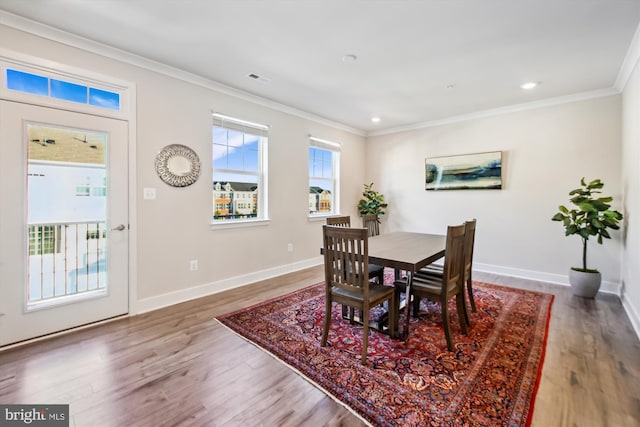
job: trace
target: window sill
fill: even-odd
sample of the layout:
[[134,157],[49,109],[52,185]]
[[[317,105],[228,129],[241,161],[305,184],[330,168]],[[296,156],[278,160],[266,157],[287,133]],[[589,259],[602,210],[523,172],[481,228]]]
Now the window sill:
[[326,221],[327,218],[331,217],[340,216],[340,214],[336,213],[332,213],[330,214],[322,215],[318,215],[308,216],[308,222],[313,222]]
[[269,224],[271,220],[269,219],[259,219],[255,220],[227,220],[211,223],[210,226],[211,229],[223,229],[242,228],[262,226],[265,226]]

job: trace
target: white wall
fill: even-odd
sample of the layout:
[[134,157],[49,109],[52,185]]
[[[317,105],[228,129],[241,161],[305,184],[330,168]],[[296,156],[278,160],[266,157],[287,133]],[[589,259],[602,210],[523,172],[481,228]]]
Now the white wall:
[[[577,236],[565,237],[562,224],[550,221],[560,204],[568,204],[568,192],[578,186],[581,177],[603,179],[605,192],[614,197],[614,207],[620,210],[622,205],[621,166],[621,97],[617,95],[577,102],[550,106],[392,134],[369,137],[367,144],[367,181],[375,181],[375,187],[388,198],[389,208],[382,225],[388,230],[413,230],[445,234],[447,225],[459,223],[466,219],[477,218],[478,224],[474,262],[479,269],[566,284],[569,267],[581,264],[581,241]],[[503,151],[503,190],[424,191],[424,157],[431,157],[482,152]],[[607,290],[616,291],[621,279],[621,233],[614,232],[613,239],[600,246],[594,241],[589,242],[588,267],[600,269]]]
[[[255,102],[220,92],[204,85],[197,84],[95,54],[0,25],[0,47],[25,54],[135,83],[137,90],[136,164],[137,185],[132,190],[136,195],[135,228],[131,230],[137,242],[137,249],[134,255],[136,273],[133,283],[136,290],[132,303],[133,311],[142,311],[289,271],[320,262],[321,230],[322,221],[308,221],[308,134],[342,143],[342,185],[341,202],[345,214],[356,215],[355,204],[361,193],[364,175],[365,137],[348,131],[346,126],[335,125],[289,108],[268,108],[269,102]],[[212,202],[211,138],[212,110],[271,126],[269,138],[269,214],[271,221],[266,225],[244,228],[211,228]],[[185,144],[195,150],[202,162],[202,175],[196,184],[185,188],[174,188],[163,183],[155,173],[154,159],[163,146],[175,143]],[[157,200],[142,200],[143,190],[147,187],[157,188]],[[199,259],[199,271],[190,272],[189,260]],[[288,242],[293,244],[293,253],[287,250]],[[126,173],[127,165],[122,165],[122,173]]]
[[623,285],[621,295],[624,306],[632,321],[638,337],[640,334],[640,205],[640,120],[640,72],[637,63],[624,89],[622,117],[623,126],[622,139],[622,157],[625,227],[624,249],[622,280]]

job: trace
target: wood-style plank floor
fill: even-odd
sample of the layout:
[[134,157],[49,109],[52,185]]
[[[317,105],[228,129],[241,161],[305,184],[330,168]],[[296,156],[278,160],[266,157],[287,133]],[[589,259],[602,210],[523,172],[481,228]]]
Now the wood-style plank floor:
[[[71,426],[363,426],[358,418],[287,367],[217,323],[214,317],[323,280],[323,268],[315,267],[306,270],[130,318],[125,318],[0,352],[0,403],[70,403]],[[533,427],[636,427],[640,426],[640,344],[619,300],[615,296],[600,294],[594,301],[573,297],[566,287],[507,277],[476,273],[473,279],[555,293],[546,357],[532,423]]]

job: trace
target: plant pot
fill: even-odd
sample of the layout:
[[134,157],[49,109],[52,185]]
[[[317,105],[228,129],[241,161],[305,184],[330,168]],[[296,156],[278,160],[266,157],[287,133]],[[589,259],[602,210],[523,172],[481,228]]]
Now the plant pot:
[[594,298],[598,292],[601,284],[601,273],[597,272],[586,272],[570,269],[569,274],[569,281],[574,295],[586,298]]

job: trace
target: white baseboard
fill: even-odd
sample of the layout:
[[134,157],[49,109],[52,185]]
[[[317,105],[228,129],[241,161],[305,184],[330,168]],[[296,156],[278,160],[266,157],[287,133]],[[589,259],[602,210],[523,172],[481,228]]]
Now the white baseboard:
[[[507,276],[522,278],[567,286],[569,285],[568,275],[564,275],[514,268],[474,262],[473,269],[479,271]],[[620,297],[621,293],[621,284],[608,281],[602,281],[600,290],[601,292],[614,294]]]
[[640,315],[633,306],[628,298],[625,298],[624,293],[621,298],[622,304],[631,322],[632,326],[639,340],[640,338]]
[[139,314],[210,295],[256,282],[268,279],[319,265],[323,262],[321,257],[318,257],[294,263],[230,278],[185,289],[143,299],[135,302],[135,306],[131,308],[130,314],[133,315]]
[[[148,298],[137,301],[131,309],[130,315],[140,314],[194,299],[207,296],[224,291],[308,268],[321,265],[323,261],[321,257],[316,257],[294,263],[222,280]],[[521,278],[562,285],[569,286],[568,275],[564,275],[479,263],[474,263],[474,269],[481,272]],[[630,302],[621,295],[621,285],[613,282],[603,281],[600,291],[602,292],[614,294],[620,297],[625,310],[639,339],[640,339],[640,316]]]
[[[569,286],[568,275],[561,275],[536,271],[512,268],[474,262],[474,270],[488,273],[521,278],[568,286]],[[621,284],[608,281],[603,281],[599,292],[614,294],[619,297],[626,313],[639,340],[640,338],[640,316],[628,298],[624,297]]]

